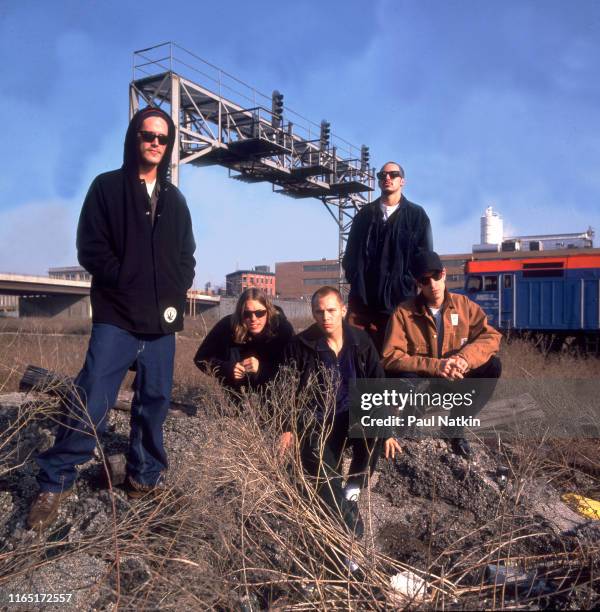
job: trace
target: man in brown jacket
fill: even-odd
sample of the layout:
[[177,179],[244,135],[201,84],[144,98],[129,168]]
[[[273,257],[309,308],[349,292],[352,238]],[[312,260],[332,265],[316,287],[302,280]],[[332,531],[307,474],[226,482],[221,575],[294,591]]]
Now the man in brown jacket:
[[[420,254],[415,261],[414,269],[420,294],[400,304],[395,310],[388,324],[383,352],[383,365],[387,372],[394,376],[411,378],[416,377],[443,379],[450,381],[471,378],[488,379],[478,391],[471,406],[453,407],[449,417],[474,417],[480,412],[491,396],[501,372],[501,362],[496,355],[500,344],[501,334],[488,324],[486,315],[480,307],[466,296],[448,292],[445,285],[446,271],[436,252],[428,251]],[[470,446],[464,435],[464,427],[458,426],[444,432],[451,441],[454,453],[467,457],[472,455]]]

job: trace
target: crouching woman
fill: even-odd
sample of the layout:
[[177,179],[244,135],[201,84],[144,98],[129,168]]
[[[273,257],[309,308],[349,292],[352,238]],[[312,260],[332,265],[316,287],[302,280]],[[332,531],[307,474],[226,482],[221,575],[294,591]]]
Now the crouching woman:
[[234,313],[223,318],[215,325],[198,348],[194,361],[197,367],[207,373],[214,372],[223,384],[230,389],[237,390],[244,386],[259,390],[274,378],[282,361],[284,349],[294,333],[293,328],[280,308],[273,305],[264,291],[257,288],[249,288],[242,293],[238,300]]

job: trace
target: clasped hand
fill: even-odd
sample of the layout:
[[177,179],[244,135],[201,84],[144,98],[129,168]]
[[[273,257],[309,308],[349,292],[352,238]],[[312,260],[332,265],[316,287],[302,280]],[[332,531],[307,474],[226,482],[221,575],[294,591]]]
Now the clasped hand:
[[233,377],[235,380],[239,380],[243,379],[246,374],[253,373],[257,373],[259,369],[259,362],[257,358],[253,357],[249,357],[235,364],[233,370]]
[[439,371],[441,376],[446,379],[455,380],[462,379],[469,369],[469,364],[464,358],[458,355],[456,355],[449,358],[440,360]]

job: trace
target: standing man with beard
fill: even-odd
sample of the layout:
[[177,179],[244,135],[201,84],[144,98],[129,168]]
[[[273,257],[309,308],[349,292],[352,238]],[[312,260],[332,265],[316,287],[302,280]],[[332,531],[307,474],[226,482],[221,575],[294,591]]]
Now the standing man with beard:
[[432,250],[432,236],[429,218],[422,207],[409,201],[402,193],[405,182],[405,172],[397,162],[387,162],[377,174],[382,196],[362,208],[356,215],[353,221],[342,263],[350,289],[348,304],[348,323],[367,331],[381,356],[387,323],[395,307],[416,293],[415,277],[412,271],[413,261],[418,252]]
[[92,183],[82,207],[77,234],[78,261],[92,275],[91,296],[93,325],[84,367],[77,377],[53,446],[38,457],[40,491],[31,508],[27,521],[30,528],[43,529],[54,521],[60,504],[72,491],[77,475],[76,466],[91,460],[98,436],[106,429],[109,411],[114,404],[123,378],[132,365],[136,365],[135,392],[131,410],[131,426],[126,485],[129,497],[137,498],[153,491],[167,466],[162,427],[170,403],[175,349],[175,332],[182,330],[187,290],[193,284],[195,261],[193,255],[195,247],[190,214],[183,195],[167,179],[172,149],[175,143],[175,127],[170,117],[158,108],[148,107],[135,114],[129,125],[125,139],[123,167],[100,175]]

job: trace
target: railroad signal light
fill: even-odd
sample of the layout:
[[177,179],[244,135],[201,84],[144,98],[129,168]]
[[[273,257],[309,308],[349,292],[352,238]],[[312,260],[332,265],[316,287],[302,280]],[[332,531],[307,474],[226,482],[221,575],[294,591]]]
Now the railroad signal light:
[[282,123],[282,119],[284,106],[284,101],[283,103],[284,96],[278,90],[274,90],[272,94],[272,127],[280,127]]
[[331,135],[331,126],[329,122],[325,120],[322,120],[320,130],[320,146],[321,150],[325,150],[329,148]]
[[369,147],[363,144],[361,147],[361,158],[360,156],[361,171],[365,172],[368,171],[370,162],[370,154]]

